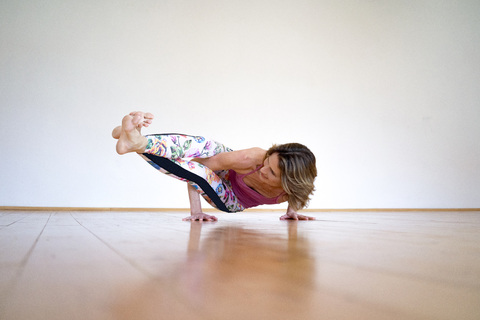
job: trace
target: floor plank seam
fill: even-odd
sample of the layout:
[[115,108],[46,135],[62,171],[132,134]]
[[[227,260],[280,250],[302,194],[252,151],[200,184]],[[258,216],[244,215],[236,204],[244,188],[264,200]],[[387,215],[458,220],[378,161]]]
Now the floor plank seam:
[[98,236],[84,225],[78,220],[74,217],[72,213],[70,213],[70,214],[75,221],[81,226],[95,237],[102,243],[133,267],[148,278],[150,279],[154,279],[157,277],[156,276],[152,274],[138,264],[133,260],[127,257],[113,247],[105,241]]
[[5,288],[4,294],[9,295],[15,288],[15,287],[22,275],[30,257],[34,250],[48,223],[49,222],[51,217],[51,212],[46,222],[33,244],[25,255],[22,259],[19,264],[19,267],[15,275],[10,283],[11,284],[6,285]]

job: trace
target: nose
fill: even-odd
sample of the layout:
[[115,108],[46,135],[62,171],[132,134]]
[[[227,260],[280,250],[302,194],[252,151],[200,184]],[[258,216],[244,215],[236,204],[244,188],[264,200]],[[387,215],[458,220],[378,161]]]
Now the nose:
[[267,172],[268,172],[266,168],[267,167],[262,167],[260,170],[261,173],[265,176],[267,176]]

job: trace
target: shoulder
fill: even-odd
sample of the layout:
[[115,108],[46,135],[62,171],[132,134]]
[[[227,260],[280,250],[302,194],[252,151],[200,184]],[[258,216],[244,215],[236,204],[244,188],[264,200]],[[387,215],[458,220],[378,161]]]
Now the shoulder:
[[265,158],[266,152],[267,151],[263,149],[258,147],[254,147],[249,149],[239,150],[245,158],[253,164],[258,165],[258,164],[262,164]]
[[266,150],[261,148],[255,147],[253,148],[245,149],[231,152],[232,159],[233,169],[242,173],[242,171],[249,171],[254,170],[257,166],[262,164],[265,158]]

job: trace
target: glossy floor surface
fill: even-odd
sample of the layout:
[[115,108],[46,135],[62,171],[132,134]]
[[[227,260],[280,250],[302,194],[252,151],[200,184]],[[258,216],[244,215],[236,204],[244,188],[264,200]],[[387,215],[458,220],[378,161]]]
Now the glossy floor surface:
[[217,214],[219,222],[195,223],[181,221],[186,214],[171,212],[34,212],[0,211],[0,319],[6,320],[145,319],[433,319],[480,319],[480,212],[309,212],[318,220],[293,222],[277,220],[281,213],[252,212],[236,214]]

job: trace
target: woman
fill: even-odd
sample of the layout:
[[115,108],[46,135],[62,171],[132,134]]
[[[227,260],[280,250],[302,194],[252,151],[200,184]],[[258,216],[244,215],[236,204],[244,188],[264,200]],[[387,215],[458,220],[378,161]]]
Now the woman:
[[164,134],[141,136],[141,128],[150,126],[154,117],[151,113],[133,112],[123,118],[122,125],[115,128],[111,135],[118,140],[116,147],[117,153],[122,154],[136,152],[155,168],[180,180],[188,182],[188,191],[190,202],[191,216],[184,219],[188,221],[197,220],[216,221],[217,217],[202,213],[199,195],[217,209],[227,212],[236,212],[262,204],[274,204],[288,201],[288,208],[286,214],[281,216],[281,220],[291,219],[298,220],[314,220],[314,218],[296,213],[308,204],[309,196],[314,192],[314,180],[317,174],[314,154],[306,147],[297,143],[275,145],[268,150],[256,148],[234,151],[217,142],[203,137],[178,134]]

